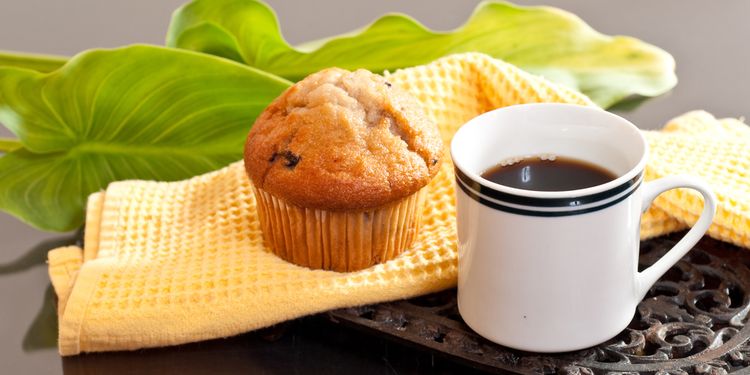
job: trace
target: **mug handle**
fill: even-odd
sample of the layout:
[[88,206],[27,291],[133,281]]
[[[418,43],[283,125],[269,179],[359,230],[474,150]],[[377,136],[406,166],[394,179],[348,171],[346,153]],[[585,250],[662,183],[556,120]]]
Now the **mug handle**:
[[703,236],[710,226],[716,211],[716,198],[708,185],[700,179],[689,176],[669,176],[644,184],[642,214],[646,211],[657,196],[666,191],[677,188],[690,188],[696,190],[703,196],[704,204],[702,212],[698,220],[680,241],[654,264],[642,271],[637,273],[639,300],[643,298],[656,281],[684,256]]

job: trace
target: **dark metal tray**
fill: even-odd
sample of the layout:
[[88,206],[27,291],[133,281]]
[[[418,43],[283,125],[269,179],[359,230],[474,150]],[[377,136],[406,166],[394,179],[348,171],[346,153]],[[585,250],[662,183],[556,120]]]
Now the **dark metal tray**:
[[[750,301],[750,253],[737,247],[705,237],[693,250],[657,282],[640,304],[630,326],[614,338],[596,347],[570,353],[544,354],[517,351],[492,343],[476,334],[461,320],[456,303],[456,290],[450,290],[414,299],[332,311],[327,313],[328,320],[433,353],[481,370],[499,373],[628,374],[721,374],[746,371],[750,364],[750,327],[746,325]],[[658,259],[681,237],[682,233],[641,242],[639,268],[643,269]]]

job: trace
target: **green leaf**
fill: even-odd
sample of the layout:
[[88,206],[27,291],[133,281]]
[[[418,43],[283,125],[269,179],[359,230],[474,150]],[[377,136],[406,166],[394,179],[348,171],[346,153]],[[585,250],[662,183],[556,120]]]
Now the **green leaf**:
[[178,180],[216,169],[241,158],[244,139],[255,118],[269,102],[290,85],[288,81],[231,61],[188,51],[149,46],[134,46],[111,50],[94,50],[77,55],[61,69],[48,74],[13,68],[0,68],[0,120],[19,137],[23,147],[0,157],[0,208],[41,229],[59,231],[70,230],[82,224],[85,201],[89,194],[105,187],[109,182],[126,179]]
[[48,55],[34,54],[4,51],[0,51],[0,67],[15,67],[39,71],[40,72],[50,72],[55,70],[64,65],[67,60],[67,57]]
[[175,11],[167,37],[167,45],[213,54],[244,63],[292,80],[296,80],[331,65],[349,69],[364,68],[377,72],[424,64],[447,54],[474,51],[482,52],[582,91],[604,108],[633,95],[654,96],[666,92],[676,84],[673,59],[669,54],[653,46],[629,37],[612,37],[598,33],[574,15],[558,9],[546,7],[521,7],[501,2],[487,2],[480,4],[466,24],[451,32],[438,32],[430,30],[411,18],[403,15],[386,15],[361,31],[303,45],[293,48],[283,39],[274,11],[262,2],[254,0],[196,0]]
[[0,138],[0,153],[6,153],[12,151],[13,151],[22,147],[21,143],[17,140],[14,139]]

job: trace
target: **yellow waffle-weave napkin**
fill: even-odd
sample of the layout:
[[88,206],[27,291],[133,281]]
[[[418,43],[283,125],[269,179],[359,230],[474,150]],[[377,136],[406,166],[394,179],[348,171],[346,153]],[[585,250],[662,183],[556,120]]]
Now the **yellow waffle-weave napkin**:
[[[688,174],[698,176],[709,182],[717,197],[718,203],[716,215],[707,233],[712,237],[745,247],[750,249],[750,127],[736,119],[717,119],[707,112],[701,111],[693,111],[671,120],[660,132],[645,132],[650,148],[650,154],[645,176],[646,180],[677,174]],[[678,226],[692,225],[696,222],[702,209],[703,200],[699,194],[689,189],[676,189],[661,194],[654,202],[654,206],[667,213]],[[649,216],[642,224],[642,235],[646,223]]]
[[[250,185],[240,161],[220,170],[180,182],[166,183],[143,181],[116,182],[89,198],[85,231],[85,248],[67,247],[49,252],[49,273],[59,301],[59,348],[61,355],[74,355],[83,352],[122,350],[171,345],[234,335],[312,313],[338,308],[415,296],[455,286],[457,270],[452,165],[447,160],[429,187],[422,228],[413,248],[395,260],[359,272],[347,273],[303,269],[283,261],[264,249]],[[446,57],[433,63],[388,74],[388,80],[414,93],[438,125],[447,144],[459,125],[487,110],[511,104],[548,101],[593,105],[585,96],[524,72],[508,64],[480,54],[465,54]],[[643,237],[670,232],[693,220],[695,196],[678,193],[663,197],[643,218]],[[715,231],[725,239],[747,239],[748,227],[732,226],[750,215],[745,205],[734,211],[727,209],[733,204],[729,197],[745,199],[749,196],[746,181],[744,190],[719,190],[724,227]],[[677,160],[662,158],[679,150],[682,144],[658,133],[649,138],[658,159],[650,177],[671,173]],[[705,174],[712,183],[722,183],[726,175]],[[710,115],[700,114],[699,125],[717,122]],[[674,136],[683,136],[680,119],[676,119]]]

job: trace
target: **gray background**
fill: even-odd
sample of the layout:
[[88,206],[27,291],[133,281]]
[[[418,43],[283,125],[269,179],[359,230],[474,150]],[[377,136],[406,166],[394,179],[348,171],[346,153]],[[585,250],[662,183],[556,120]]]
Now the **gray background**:
[[[652,1],[642,0],[618,1],[549,0],[544,3],[574,12],[598,30],[608,34],[623,34],[637,37],[670,51],[677,61],[677,72],[680,82],[672,93],[648,102],[635,111],[624,115],[643,128],[656,128],[672,117],[692,109],[705,109],[719,116],[741,117],[750,114],[750,77],[747,72],[750,61],[750,21],[750,0],[701,1],[672,0]],[[132,43],[162,43],[171,13],[182,0],[0,0],[0,49],[68,55],[93,47],[114,47]],[[43,251],[29,252],[42,240],[61,236],[37,232],[4,213],[0,213],[0,360],[3,373],[45,373],[62,371],[60,361],[54,349],[24,351],[21,345],[24,335],[41,306],[48,279],[41,262]],[[380,1],[317,0],[313,1],[268,0],[278,13],[284,35],[292,44],[360,28],[388,10],[406,12],[432,28],[446,30],[459,26],[469,15],[478,1],[438,1],[434,0]],[[38,264],[29,268],[14,261],[25,256]],[[535,1],[516,1],[520,4],[543,4]],[[0,128],[0,136],[7,136],[8,132]]]

